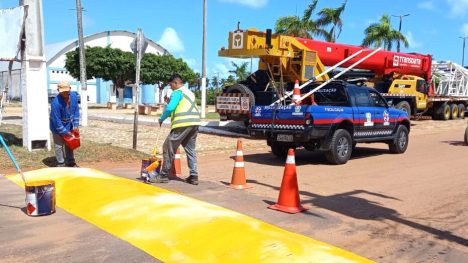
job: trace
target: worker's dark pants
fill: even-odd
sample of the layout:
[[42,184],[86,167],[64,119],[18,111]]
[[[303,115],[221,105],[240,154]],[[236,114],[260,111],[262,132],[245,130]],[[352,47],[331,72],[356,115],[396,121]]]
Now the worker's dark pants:
[[187,126],[189,127],[184,127],[172,129],[170,133],[167,137],[163,145],[163,165],[161,171],[160,176],[167,177],[172,166],[177,148],[182,145],[184,149],[187,156],[187,160],[190,171],[190,176],[198,177],[197,159],[196,152],[196,140],[199,126]]
[[53,139],[55,146],[55,153],[56,159],[58,164],[62,164],[71,165],[75,164],[74,152],[68,147],[66,145],[62,137],[63,136],[61,136],[57,134],[53,134]]

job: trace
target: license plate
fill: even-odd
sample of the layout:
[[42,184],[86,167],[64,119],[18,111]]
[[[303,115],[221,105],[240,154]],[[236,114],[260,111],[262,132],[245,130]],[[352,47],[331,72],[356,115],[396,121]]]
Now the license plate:
[[277,137],[277,141],[288,142],[292,142],[293,140],[293,135],[282,134],[278,134]]

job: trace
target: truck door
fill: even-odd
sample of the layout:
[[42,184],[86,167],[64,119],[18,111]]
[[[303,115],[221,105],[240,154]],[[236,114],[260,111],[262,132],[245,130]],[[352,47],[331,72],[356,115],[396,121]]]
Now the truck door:
[[357,88],[357,87],[353,89],[354,97],[354,105],[356,110],[355,113],[355,129],[354,138],[363,138],[372,137],[374,129],[375,121],[375,110],[374,103],[371,101],[368,89],[366,88]]
[[390,136],[397,121],[394,117],[393,120],[390,115],[387,104],[383,98],[378,92],[373,90],[369,90],[369,94],[374,107],[375,116],[374,123],[374,130],[373,132],[375,137]]

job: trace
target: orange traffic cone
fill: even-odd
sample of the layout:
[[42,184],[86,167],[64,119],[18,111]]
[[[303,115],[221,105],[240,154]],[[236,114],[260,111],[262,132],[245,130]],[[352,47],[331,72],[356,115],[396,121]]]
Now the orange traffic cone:
[[292,102],[292,104],[299,105],[301,104],[301,101],[299,101],[301,94],[299,86],[299,81],[297,80],[296,79],[293,91]]
[[268,208],[284,212],[291,213],[296,213],[309,209],[300,205],[300,201],[299,197],[297,177],[296,170],[294,153],[294,149],[289,149],[284,172],[280,191],[277,203],[268,207]]
[[244,163],[242,144],[242,142],[239,138],[237,142],[237,147],[235,161],[230,187],[234,189],[245,189],[253,187],[251,186],[246,184],[246,179]]
[[170,173],[169,172],[169,176],[173,176],[180,177],[182,176],[181,162],[180,157],[180,150],[179,147],[176,151]]

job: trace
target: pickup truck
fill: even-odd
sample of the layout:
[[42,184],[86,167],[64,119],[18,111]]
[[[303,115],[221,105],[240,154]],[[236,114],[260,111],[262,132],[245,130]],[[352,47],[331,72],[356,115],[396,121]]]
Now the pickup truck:
[[[357,143],[365,143],[382,142],[388,144],[391,153],[400,154],[405,152],[408,146],[410,123],[408,114],[404,111],[390,107],[378,91],[372,88],[352,84],[342,81],[332,81],[315,92],[308,102],[303,100],[304,105],[277,104],[270,106],[253,106],[251,110],[250,122],[248,130],[251,137],[266,140],[274,155],[284,158],[289,148],[303,147],[307,150],[316,150],[324,152],[327,160],[333,164],[344,164],[349,160],[353,150]],[[303,88],[302,93],[304,94],[317,87],[320,83],[315,82]]]

